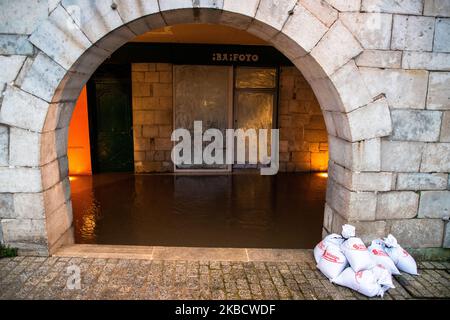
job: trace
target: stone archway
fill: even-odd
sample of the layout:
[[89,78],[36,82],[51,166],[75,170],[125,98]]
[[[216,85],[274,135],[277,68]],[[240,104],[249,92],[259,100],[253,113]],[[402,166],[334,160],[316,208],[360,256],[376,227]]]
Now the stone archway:
[[378,193],[391,191],[393,172],[381,171],[381,138],[392,134],[391,114],[386,96],[368,89],[355,60],[365,49],[339,16],[337,9],[325,3],[301,4],[294,0],[273,2],[264,0],[238,1],[229,0],[219,1],[175,0],[171,1],[117,0],[113,2],[104,1],[63,0],[31,35],[29,40],[38,50],[34,58],[27,63],[21,79],[6,89],[0,113],[0,123],[7,125],[11,130],[9,168],[1,172],[0,192],[14,195],[14,206],[10,208],[11,220],[8,232],[3,231],[4,241],[34,253],[51,254],[58,246],[72,242],[72,215],[67,157],[67,137],[68,127],[75,102],[83,86],[97,67],[115,50],[136,36],[151,29],[181,23],[209,23],[222,24],[245,30],[271,43],[297,66],[313,89],[322,109],[329,137],[330,159],[329,174],[324,223],[324,232],[336,232],[344,222],[354,223],[365,238],[384,235],[389,217],[379,218],[377,211]]

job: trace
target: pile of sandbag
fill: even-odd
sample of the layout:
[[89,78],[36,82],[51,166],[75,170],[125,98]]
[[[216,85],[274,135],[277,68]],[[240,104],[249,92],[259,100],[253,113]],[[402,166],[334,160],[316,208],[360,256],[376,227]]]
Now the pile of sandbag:
[[361,239],[355,236],[355,227],[350,225],[343,225],[341,235],[335,234],[331,234],[325,237],[314,249],[314,256],[317,263],[317,268],[333,283],[350,288],[368,297],[381,296],[388,290],[394,287],[392,280],[392,275],[398,275],[401,271],[417,275],[417,266],[414,258],[398,244],[394,236],[390,234],[384,239],[374,239],[368,249]]

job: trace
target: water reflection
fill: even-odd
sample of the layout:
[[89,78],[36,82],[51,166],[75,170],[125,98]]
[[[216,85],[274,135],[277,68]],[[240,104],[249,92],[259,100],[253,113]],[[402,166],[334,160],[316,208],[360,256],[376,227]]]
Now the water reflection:
[[153,245],[178,246],[294,248],[312,248],[316,242],[320,240],[326,184],[327,179],[316,174],[279,174],[275,176],[264,176],[244,173],[246,174],[193,176],[112,174],[103,174],[90,177],[79,177],[71,181],[74,213],[75,237],[78,243]]

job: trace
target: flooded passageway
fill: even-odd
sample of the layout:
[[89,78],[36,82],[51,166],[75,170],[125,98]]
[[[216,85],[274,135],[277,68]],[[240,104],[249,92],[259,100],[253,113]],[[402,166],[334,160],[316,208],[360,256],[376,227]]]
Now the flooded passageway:
[[321,238],[326,185],[326,178],[320,174],[280,173],[275,176],[261,176],[255,173],[235,173],[227,175],[182,175],[164,174],[140,175],[116,173],[90,176],[76,176],[71,178],[72,195],[76,243],[114,244],[120,245],[185,246],[208,247],[283,248],[312,248]]

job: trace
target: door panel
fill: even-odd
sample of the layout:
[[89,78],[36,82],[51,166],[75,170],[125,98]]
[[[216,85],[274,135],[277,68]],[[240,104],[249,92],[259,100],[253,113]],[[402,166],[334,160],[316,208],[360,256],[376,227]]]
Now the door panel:
[[120,79],[102,80],[97,79],[93,82],[95,98],[95,105],[92,109],[92,115],[94,143],[93,148],[94,164],[97,172],[114,172],[133,171],[134,167],[133,158],[132,115],[130,100],[130,95],[129,82]]
[[[267,152],[269,156],[271,147],[270,138],[270,129],[274,128],[274,118],[276,98],[277,77],[276,69],[272,68],[263,68],[237,67],[235,73],[235,80],[234,121],[236,129],[240,128],[246,130],[255,128],[257,136],[260,129],[268,129],[267,146]],[[261,166],[258,164],[249,164],[249,145],[247,141],[245,148],[246,158],[246,164],[239,164],[235,161],[233,168],[255,168]],[[259,155],[259,148],[258,151],[258,159],[260,162]]]
[[[230,83],[230,67],[224,66],[175,65],[174,68],[174,129],[183,128],[189,130],[193,139],[194,135],[194,121],[201,120],[203,132],[210,128],[219,129],[225,138],[225,129],[229,128],[230,114],[230,92],[231,88]],[[204,164],[183,164],[176,166],[176,169],[208,169],[223,170],[227,169],[227,165],[214,164],[210,165]],[[193,140],[191,142],[192,149],[191,153],[193,158]],[[209,144],[209,142],[204,142],[203,147]],[[224,143],[223,155],[226,152]]]

